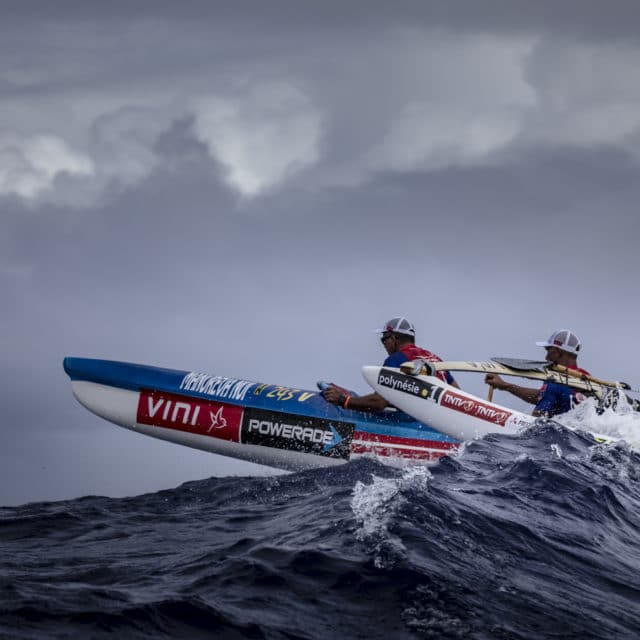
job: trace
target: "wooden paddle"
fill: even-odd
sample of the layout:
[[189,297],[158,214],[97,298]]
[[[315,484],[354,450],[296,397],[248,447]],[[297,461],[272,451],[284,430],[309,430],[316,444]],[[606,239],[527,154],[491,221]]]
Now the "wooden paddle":
[[399,367],[403,373],[411,375],[428,375],[432,376],[439,371],[458,371],[484,373],[489,373],[533,379],[549,382],[555,382],[585,391],[594,392],[601,391],[603,386],[594,382],[576,377],[570,377],[561,372],[542,368],[530,369],[518,369],[493,361],[462,361],[428,362],[417,359],[403,364]]
[[617,388],[621,388],[625,390],[634,391],[628,383],[616,381],[608,381],[589,375],[577,370],[571,369],[563,365],[558,364],[554,364],[549,367],[549,370],[558,372],[583,380],[590,381],[603,386]]

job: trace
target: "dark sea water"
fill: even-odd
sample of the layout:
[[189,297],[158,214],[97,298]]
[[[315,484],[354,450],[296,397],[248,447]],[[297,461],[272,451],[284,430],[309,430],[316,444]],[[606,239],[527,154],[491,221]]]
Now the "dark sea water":
[[492,436],[466,445],[462,454],[429,467],[394,468],[366,458],[339,467],[268,478],[215,478],[186,484],[174,489],[125,499],[94,497],[0,509],[0,638],[342,638],[601,639],[640,638],[640,456],[623,444],[597,445],[590,436],[544,422],[516,437]]

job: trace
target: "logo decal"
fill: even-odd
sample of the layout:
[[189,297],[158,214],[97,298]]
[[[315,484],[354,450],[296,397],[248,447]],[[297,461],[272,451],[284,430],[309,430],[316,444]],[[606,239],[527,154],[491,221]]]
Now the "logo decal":
[[507,411],[501,411],[488,404],[475,400],[454,392],[448,390],[441,395],[440,404],[443,406],[504,427],[512,413]]
[[273,385],[265,387],[268,390],[264,397],[281,401],[286,401],[294,399],[300,402],[303,402],[317,394],[310,392],[306,392],[299,389]]
[[338,432],[333,425],[329,422],[329,427],[334,437],[330,441],[325,444],[323,451],[325,453],[342,442],[342,438]]
[[314,454],[328,457],[349,459],[350,446],[355,426],[353,423],[343,422],[279,412],[248,408],[244,412],[241,434],[242,443],[253,444]]
[[246,393],[255,383],[243,380],[218,376],[211,376],[206,374],[191,372],[185,376],[181,382],[180,389],[231,400],[244,400]]
[[423,398],[430,398],[436,401],[442,391],[442,387],[426,382],[413,376],[403,374],[384,368],[379,372],[377,381],[379,385],[408,394]]
[[205,435],[217,438],[239,442],[243,411],[241,407],[181,396],[175,394],[142,390],[139,399],[136,419],[137,423]]
[[213,429],[224,429],[227,425],[227,420],[223,417],[223,413],[224,407],[220,406],[217,412],[209,411],[211,421],[211,425],[208,431],[209,432]]

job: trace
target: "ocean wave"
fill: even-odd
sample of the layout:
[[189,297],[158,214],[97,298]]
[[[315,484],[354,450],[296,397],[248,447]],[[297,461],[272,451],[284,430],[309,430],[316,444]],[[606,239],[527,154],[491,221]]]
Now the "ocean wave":
[[492,435],[465,444],[459,453],[428,467],[395,468],[366,458],[340,466],[266,478],[216,478],[184,484],[176,489],[122,499],[94,497],[0,509],[0,636],[11,638],[70,637],[120,637],[317,638],[637,638],[640,630],[640,456],[628,443],[599,444],[587,433],[550,421],[541,421],[517,436]]

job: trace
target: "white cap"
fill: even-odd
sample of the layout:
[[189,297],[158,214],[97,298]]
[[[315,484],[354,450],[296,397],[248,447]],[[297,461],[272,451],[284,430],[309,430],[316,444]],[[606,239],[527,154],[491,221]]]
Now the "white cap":
[[555,347],[573,354],[577,354],[580,350],[581,344],[577,336],[569,330],[562,329],[555,332],[545,341],[536,342],[536,345],[542,347]]
[[383,334],[389,332],[403,334],[415,337],[415,330],[414,326],[410,321],[403,317],[396,317],[389,320],[383,328],[374,330],[374,332]]

